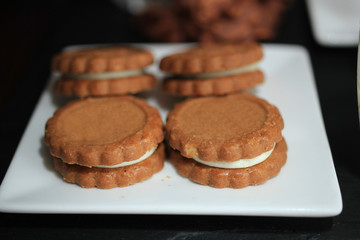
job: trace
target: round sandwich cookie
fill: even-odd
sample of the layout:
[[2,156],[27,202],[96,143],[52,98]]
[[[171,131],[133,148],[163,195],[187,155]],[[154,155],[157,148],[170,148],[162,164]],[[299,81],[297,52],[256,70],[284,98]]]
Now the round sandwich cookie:
[[241,188],[251,185],[262,184],[279,173],[281,168],[285,164],[287,156],[287,146],[281,132],[284,126],[282,117],[278,109],[267,101],[247,93],[239,93],[225,96],[215,96],[189,99],[176,105],[168,115],[165,127],[167,139],[172,149],[170,159],[179,174],[197,183],[218,188]]
[[52,61],[52,70],[61,73],[61,78],[56,82],[55,91],[60,95],[84,97],[89,96],[97,96],[120,95],[131,94],[151,89],[157,84],[154,75],[145,73],[144,68],[152,64],[154,60],[151,52],[141,48],[130,46],[99,46],[101,47],[84,48],[73,50],[65,51],[55,56]]
[[77,184],[86,188],[110,188],[127,186],[147,179],[164,167],[165,151],[162,142],[164,138],[162,120],[157,110],[147,104],[145,100],[129,96],[116,96],[112,97],[89,98],[73,101],[56,111],[52,117],[47,121],[45,129],[45,142],[54,158],[55,168],[63,177],[66,181]]
[[162,85],[165,92],[173,95],[186,96],[201,96],[224,95],[250,89],[264,82],[264,75],[258,66],[263,57],[263,51],[260,44],[253,42],[241,42],[243,43],[225,44],[209,44],[197,45],[187,50],[164,57],[160,63],[160,69],[169,75],[164,80]]

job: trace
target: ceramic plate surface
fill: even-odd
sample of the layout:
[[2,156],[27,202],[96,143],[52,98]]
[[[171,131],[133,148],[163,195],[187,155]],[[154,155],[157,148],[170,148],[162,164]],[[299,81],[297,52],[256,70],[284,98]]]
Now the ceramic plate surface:
[[[94,213],[117,214],[178,214],[277,216],[323,217],[338,215],[342,209],[342,199],[321,114],[309,56],[305,48],[293,45],[263,45],[265,54],[261,66],[266,76],[266,82],[252,91],[253,93],[277,106],[282,114],[285,124],[283,133],[288,145],[288,159],[278,176],[259,186],[251,186],[241,189],[217,189],[196,184],[178,175],[170,163],[166,162],[163,170],[148,180],[128,187],[108,190],[94,189],[83,189],[77,185],[64,182],[59,174],[55,171],[47,148],[44,143],[44,127],[47,119],[51,117],[54,111],[65,103],[65,99],[55,96],[51,90],[56,77],[51,76],[48,87],[44,91],[26,129],[0,188],[0,211],[7,212],[34,213]],[[148,99],[148,103],[158,108],[164,121],[168,112],[178,99],[165,94],[157,87],[152,91],[138,96]],[[156,61],[148,70],[161,77],[157,67],[161,57],[187,47],[189,45],[169,44],[141,44],[154,53]]]
[[307,2],[313,33],[315,38],[318,43],[325,46],[334,47],[352,47],[358,45],[358,41],[360,25],[360,1],[356,0],[307,0]]

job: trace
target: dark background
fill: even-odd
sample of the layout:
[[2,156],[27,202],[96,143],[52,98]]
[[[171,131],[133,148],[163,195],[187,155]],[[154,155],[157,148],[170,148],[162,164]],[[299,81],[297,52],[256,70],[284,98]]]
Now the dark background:
[[[302,45],[307,48],[310,54],[325,124],[343,197],[343,210],[340,215],[332,218],[293,218],[213,216],[116,215],[34,214],[20,214],[0,213],[0,239],[118,239],[278,239],[360,239],[360,141],[356,88],[356,74],[357,48],[329,48],[318,45],[314,40],[305,3],[300,0],[296,0],[284,17],[277,37],[270,42]],[[147,42],[131,24],[131,16],[108,1],[75,1],[58,0],[49,2],[29,1],[11,1],[3,4],[0,9],[1,42],[0,79],[0,179],[3,179],[24,130],[49,76],[50,62],[53,55],[66,45],[96,43]]]

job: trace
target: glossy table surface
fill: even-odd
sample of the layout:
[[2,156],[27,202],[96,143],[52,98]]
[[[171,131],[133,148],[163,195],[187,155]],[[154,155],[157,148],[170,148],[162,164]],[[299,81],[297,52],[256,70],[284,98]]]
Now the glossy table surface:
[[[24,214],[0,213],[0,239],[62,239],[66,238],[89,239],[237,239],[245,238],[252,239],[357,239],[360,235],[360,168],[359,157],[360,135],[357,106],[356,85],[356,72],[357,48],[326,48],[316,43],[312,33],[307,10],[304,1],[294,1],[293,6],[285,16],[279,30],[278,36],[268,43],[291,44],[301,45],[309,51],[325,125],[343,198],[343,210],[340,215],[329,218],[292,218],[228,216],[155,215],[79,214]],[[31,115],[48,80],[51,57],[65,46],[80,44],[109,43],[138,43],[147,41],[131,25],[130,15],[117,7],[111,2],[103,1],[56,1],[52,3],[25,3],[16,0],[11,7],[12,12],[4,13],[3,16],[14,23],[12,27],[22,26],[22,31],[29,35],[8,35],[1,40],[12,49],[2,53],[16,55],[18,62],[23,64],[20,72],[16,72],[16,82],[11,84],[8,91],[3,89],[1,94],[6,97],[0,109],[0,180],[4,176]],[[16,33],[16,30],[11,30],[10,33]]]

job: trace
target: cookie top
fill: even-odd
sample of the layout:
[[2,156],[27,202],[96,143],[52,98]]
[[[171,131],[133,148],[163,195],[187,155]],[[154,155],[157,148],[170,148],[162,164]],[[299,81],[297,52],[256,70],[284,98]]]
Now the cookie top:
[[275,143],[282,139],[281,131],[284,126],[283,120],[278,109],[264,100],[256,97],[247,93],[240,93],[221,97],[213,97],[193,98],[180,103],[169,113],[165,127],[168,140],[171,147],[178,150],[184,157],[191,158],[196,157],[205,161],[235,161],[239,159],[252,158],[260,154],[273,148]]
[[99,73],[139,69],[152,64],[154,60],[152,54],[147,50],[131,46],[103,46],[101,47],[85,48],[69,51],[65,51],[55,56],[52,61],[52,70],[67,74]]
[[248,65],[261,60],[263,56],[262,48],[258,43],[252,42],[242,42],[244,43],[224,44],[212,44],[198,45],[180,53],[176,53],[163,58],[160,63],[160,68],[162,71],[174,74],[193,74],[210,72],[223,71]]
[[45,135],[45,142],[50,147],[50,151],[53,156],[60,158],[66,163],[86,166],[109,165],[113,165],[137,159],[156,146],[163,140],[163,123],[157,110],[147,104],[145,100],[140,99],[130,96],[116,97],[90,98],[74,101],[59,109],[54,113],[53,117],[48,120],[46,124]]

